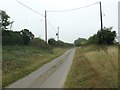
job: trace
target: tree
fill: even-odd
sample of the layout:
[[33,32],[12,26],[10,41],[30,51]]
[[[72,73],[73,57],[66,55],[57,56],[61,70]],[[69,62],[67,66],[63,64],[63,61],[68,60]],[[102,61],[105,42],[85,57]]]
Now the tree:
[[34,38],[34,35],[27,29],[23,29],[21,32],[22,38],[23,36],[24,44],[28,44],[30,41],[30,40]]
[[56,42],[54,38],[50,38],[48,41],[48,44],[51,45],[56,45]]
[[23,40],[22,36],[19,31],[12,31],[6,30],[2,30],[2,45],[23,45]]
[[65,43],[63,41],[59,40],[57,42],[56,40],[56,45],[62,47],[60,46],[65,46]]
[[88,43],[93,44],[97,44],[98,43],[98,39],[97,34],[93,34],[95,35],[89,37],[88,42]]
[[104,28],[102,31],[98,31],[97,34],[98,43],[97,41],[98,44],[109,45],[113,44],[116,36],[116,32],[115,31],[111,31],[112,29],[112,27],[108,28]]
[[78,39],[74,41],[74,45],[78,47],[79,46],[81,46],[81,41],[79,37]]
[[5,11],[1,10],[0,12],[0,16],[2,25],[4,28],[4,29],[8,29],[5,27],[9,26],[10,22],[9,20],[10,16],[7,15]]
[[46,48],[46,42],[40,38],[35,38],[30,41],[30,45],[37,47]]

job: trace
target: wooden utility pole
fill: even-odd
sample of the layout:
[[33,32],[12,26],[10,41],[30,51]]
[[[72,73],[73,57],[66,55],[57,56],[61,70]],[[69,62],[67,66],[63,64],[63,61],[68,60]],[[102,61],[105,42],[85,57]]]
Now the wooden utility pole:
[[101,1],[100,4],[100,15],[101,27],[101,32],[103,29],[103,25],[102,14],[102,10]]
[[58,28],[58,32],[56,34],[58,42],[59,40],[59,26]]
[[45,39],[47,45],[47,14],[45,9]]
[[58,28],[58,42],[59,40],[59,26]]
[[10,24],[11,24],[10,27],[10,31],[12,28],[12,26],[14,22],[13,20]]

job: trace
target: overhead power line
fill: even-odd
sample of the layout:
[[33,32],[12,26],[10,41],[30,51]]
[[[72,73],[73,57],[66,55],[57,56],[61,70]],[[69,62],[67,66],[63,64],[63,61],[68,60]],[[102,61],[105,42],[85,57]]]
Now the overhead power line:
[[[67,10],[59,10],[55,11],[51,10],[47,10],[47,11],[45,9],[45,15],[42,14],[36,11],[24,4],[17,0],[16,0],[17,2],[30,10],[44,17],[45,17],[45,35],[46,45],[47,43],[47,21],[48,21],[47,18],[47,12],[63,12],[73,11],[85,8],[92,6],[96,4],[100,3],[100,10],[101,8],[101,2],[97,2],[89,5],[78,8]],[[53,30],[56,30],[50,22],[48,22],[51,27],[52,27]],[[102,12],[101,10],[100,14],[101,12]],[[101,15],[102,15],[103,14],[101,14]],[[101,21],[102,23],[102,20]],[[101,25],[102,25],[102,24],[101,23]],[[101,28],[101,30],[102,30],[102,29]]]
[[[17,0],[16,0],[18,3],[32,11],[46,18],[45,21],[46,23],[45,24],[46,26],[47,21],[48,23],[55,32],[56,32],[56,30],[54,26],[50,23],[51,22],[47,20],[46,15],[44,15],[36,11],[24,4]],[[45,29],[45,38],[47,44],[47,30]],[[44,27],[46,28],[47,26]]]
[[44,15],[36,11],[24,4],[17,0],[16,0],[17,2],[25,7],[38,14],[44,17],[46,17]]
[[59,10],[55,11],[51,10],[47,10],[47,12],[67,12],[77,10],[89,7],[99,3],[101,2],[98,2],[85,6],[78,8],[67,10]]
[[[44,15],[36,11],[24,4],[17,0],[16,0],[18,3],[29,9],[38,14],[44,16],[42,17],[46,17]],[[56,30],[54,26],[50,23],[51,22],[47,20],[49,25],[51,26],[53,30]]]
[[56,28],[50,23],[51,22],[47,20],[49,25],[50,25],[52,29],[56,32]]

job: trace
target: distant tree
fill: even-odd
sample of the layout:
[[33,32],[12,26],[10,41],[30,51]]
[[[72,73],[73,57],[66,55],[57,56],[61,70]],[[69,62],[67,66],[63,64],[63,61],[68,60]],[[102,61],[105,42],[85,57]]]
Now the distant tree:
[[67,45],[63,42],[64,41],[59,40],[57,42],[56,40],[56,45],[58,46],[62,46],[60,47],[65,46]]
[[78,47],[79,46],[81,46],[81,41],[79,37],[78,39],[74,41],[74,45]]
[[22,38],[23,36],[24,44],[29,44],[30,40],[34,38],[34,35],[27,29],[23,29],[21,32]]
[[46,42],[40,38],[35,38],[30,41],[30,45],[37,47],[46,48]]
[[89,37],[88,39],[88,43],[93,44],[97,44],[98,43],[98,39],[97,34],[93,34],[95,35]]
[[50,38],[48,41],[48,43],[50,46],[59,47],[73,47],[75,45],[68,43],[66,43],[60,40],[56,41],[54,38]]
[[0,16],[2,25],[4,28],[5,29],[7,29],[7,25],[8,27],[10,23],[9,18],[11,17],[7,15],[5,11],[1,10],[0,12]]
[[56,42],[54,38],[50,38],[48,41],[48,44],[51,45],[56,45]]
[[84,38],[79,38],[81,42],[86,42],[88,40]]

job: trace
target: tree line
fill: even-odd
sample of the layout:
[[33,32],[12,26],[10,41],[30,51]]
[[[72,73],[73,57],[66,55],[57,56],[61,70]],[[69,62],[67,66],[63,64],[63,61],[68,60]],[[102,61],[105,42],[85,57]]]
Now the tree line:
[[32,35],[32,31],[31,33],[28,29],[24,29],[20,31],[14,31],[6,30],[2,29],[2,45],[29,45],[45,48],[46,46],[49,47],[47,46],[58,47],[73,47],[73,44],[66,43],[62,41],[58,40],[60,41],[56,41],[54,38],[50,38],[48,41],[48,44],[43,40],[40,38],[35,38],[33,33]]
[[[28,29],[24,29],[20,31],[16,31],[8,30],[7,25],[8,27],[11,23],[9,19],[11,17],[7,15],[6,12],[1,10],[0,13],[1,18],[0,19],[0,27],[2,31],[2,44],[5,45],[26,45],[30,44],[35,46],[39,46],[39,45],[43,47],[47,46],[46,45],[46,44],[45,41],[39,38],[35,38],[33,33],[29,30]],[[78,38],[78,39],[74,41],[74,45],[76,46],[81,46],[83,44],[91,44],[106,45],[110,45],[114,44],[116,35],[116,32],[114,31],[112,31],[112,27],[106,28],[105,26],[103,30],[98,30],[97,34],[93,34],[95,35],[89,37],[88,40],[84,38]],[[54,38],[50,38],[48,41],[48,44],[47,45],[50,45],[56,47],[56,46],[63,47],[72,47],[73,45],[73,44],[66,43],[62,41],[58,40],[60,41],[56,41]]]
[[89,37],[87,41],[87,39],[83,39],[85,40],[83,41],[84,40],[80,38],[74,41],[75,46],[81,46],[82,43],[80,42],[85,42],[84,44],[87,44],[85,45],[90,44],[104,45],[113,45],[116,41],[115,42],[116,35],[116,31],[112,31],[112,27],[106,28],[105,26],[103,30],[98,30],[97,34],[93,34],[95,35]]
[[50,38],[48,41],[48,44],[56,47],[56,46],[63,47],[73,47],[73,44],[67,43],[64,42],[60,40],[56,41],[54,38]]
[[8,27],[11,23],[9,19],[11,17],[9,16],[8,16],[6,12],[1,10],[0,13],[1,18],[0,21],[1,25],[0,27],[2,31],[2,45],[29,45],[36,46],[40,47],[45,48],[49,46],[60,47],[71,47],[74,45],[72,44],[66,43],[62,41],[56,41],[56,40],[52,38],[48,40],[48,44],[43,40],[39,38],[35,38],[34,34],[29,30],[28,29],[24,29],[20,31],[16,31],[8,30],[7,26]]
[[6,30],[2,29],[2,45],[28,45],[30,41],[31,40],[35,37],[34,36],[28,29],[24,29],[20,31],[16,31]]

